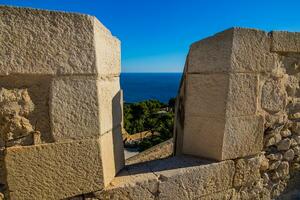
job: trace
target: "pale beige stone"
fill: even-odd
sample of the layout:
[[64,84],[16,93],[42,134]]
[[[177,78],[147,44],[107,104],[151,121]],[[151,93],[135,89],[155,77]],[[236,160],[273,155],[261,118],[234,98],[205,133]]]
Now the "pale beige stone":
[[208,74],[210,75],[202,74],[188,74],[186,78],[187,78],[186,100],[185,105],[186,105],[185,110],[185,115],[193,116],[212,117],[218,117],[220,118],[225,116],[225,112],[227,99],[227,95],[229,82],[229,75],[219,74]]
[[279,55],[270,52],[271,39],[266,32],[254,29],[236,28],[232,28],[195,43],[191,47],[188,58],[188,73],[218,72],[255,72],[266,71],[270,72],[274,69],[279,66]]
[[103,172],[100,151],[100,145],[98,140],[81,140],[73,142],[46,144],[33,146],[21,147],[13,147],[6,149],[5,162],[5,166],[7,170],[7,183],[10,199],[60,199],[74,196],[102,189],[104,185],[103,182]]
[[92,16],[71,13],[47,11],[33,9],[17,8],[2,6],[0,7],[1,25],[0,32],[1,34],[0,43],[2,47],[0,51],[0,75],[17,74],[40,74],[44,75],[65,74],[85,74],[89,75],[94,74],[107,74],[118,73],[120,69],[120,56],[119,43],[103,25]]
[[215,193],[205,196],[198,198],[196,199],[201,200],[234,200],[235,198],[236,193],[235,189],[228,189],[230,190],[226,190],[221,192]]
[[233,183],[235,187],[245,186],[250,184],[260,179],[261,175],[260,174],[261,160],[259,156],[257,156],[252,158],[246,159],[248,158],[242,159],[238,159],[236,162],[236,172],[234,176],[234,183]]
[[138,166],[130,166],[124,169],[119,173],[117,177],[115,177],[111,184],[102,191],[95,193],[95,195],[98,199],[109,200],[156,200],[156,193],[158,193],[158,178],[155,174],[151,172],[150,168],[146,165]]
[[232,188],[233,177],[235,169],[234,168],[234,161],[227,161],[216,163],[207,164],[199,159],[176,157],[170,159],[156,162],[158,163],[153,163],[152,171],[159,176],[160,181],[159,186],[159,199],[163,200],[164,199],[168,200],[169,199],[177,200],[186,199],[197,199],[200,197],[211,194],[226,190]]
[[107,29],[104,29],[104,27],[98,19],[94,17],[93,19],[94,21],[94,40],[95,44],[96,63],[97,71],[99,75],[107,75],[105,74],[119,75],[121,70],[121,62],[120,60],[121,56],[121,51],[120,42],[117,38],[112,36]]
[[258,76],[254,74],[250,74],[242,73],[240,74],[230,74],[229,83],[229,88],[227,92],[227,101],[226,116],[229,117],[233,117],[251,115],[255,115],[257,110],[257,106],[258,102],[257,103],[258,95]]
[[100,134],[100,116],[98,91],[97,84],[97,80],[80,78],[55,78],[52,83],[50,101],[50,115],[51,125],[53,137],[55,141],[62,141],[68,139],[97,138]]
[[286,93],[284,86],[280,80],[276,80],[270,79],[265,82],[262,87],[261,101],[261,105],[263,109],[272,114],[276,113],[282,110],[284,110],[286,103],[287,96]]
[[275,31],[274,31],[271,34],[272,41],[271,50],[271,51],[278,52],[296,52],[294,53],[300,52],[300,33],[296,32]]
[[224,119],[218,118],[192,117],[194,116],[187,115],[185,120],[184,129],[183,141],[182,146],[182,153],[185,154],[198,156],[206,158],[222,159],[222,152],[223,138],[225,127],[225,123]]
[[233,37],[232,51],[231,60],[231,70],[235,72],[270,72],[276,68],[280,65],[279,61],[279,57],[276,53],[271,53],[270,50],[271,40],[267,32],[262,31],[254,29],[238,28],[234,28]]
[[232,49],[233,35],[234,29],[229,29],[210,37],[194,43],[191,46],[188,57],[188,63],[187,72],[190,73],[214,72],[226,72],[230,70]]
[[122,137],[120,133],[121,131],[121,127],[117,127],[119,128],[114,128],[113,130],[106,133],[100,137],[100,146],[101,158],[103,161],[103,181],[105,186],[107,186],[115,176],[124,166],[125,161],[124,160],[124,153],[123,142]]
[[226,119],[226,123],[225,127],[223,143],[222,150],[222,159],[230,159],[252,155],[254,155],[258,153],[262,150],[263,146],[263,141],[264,121],[263,117],[259,116],[248,116],[244,117],[235,117]]
[[100,119],[100,133],[102,134],[115,128],[119,127],[122,123],[123,114],[122,111],[123,99],[120,88],[120,81],[118,77],[107,79],[97,81],[98,99],[99,121]]

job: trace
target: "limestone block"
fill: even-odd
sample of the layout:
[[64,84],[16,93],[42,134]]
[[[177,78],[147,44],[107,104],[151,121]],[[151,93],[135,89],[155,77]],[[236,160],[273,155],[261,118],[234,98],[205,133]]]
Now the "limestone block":
[[33,9],[17,8],[2,6],[0,8],[0,16],[1,20],[0,27],[0,43],[1,47],[0,54],[0,75],[19,74],[41,74],[46,75],[65,74],[105,74],[118,73],[120,69],[120,54],[119,41],[113,37],[109,31],[94,17],[86,15],[61,12],[45,11]]
[[263,138],[264,124],[264,120],[262,116],[246,116],[244,117],[238,117],[228,118],[226,121],[222,151],[222,159],[229,159],[248,156],[250,155],[254,155],[258,153],[262,150],[263,146]]
[[159,161],[158,163],[153,163],[152,171],[159,176],[160,181],[159,186],[159,199],[164,200],[164,199],[168,200],[171,199],[175,200],[188,199],[197,199],[200,197],[207,195],[212,194],[232,188],[233,175],[235,170],[233,161],[227,161],[216,163],[206,164],[202,162],[198,159],[192,159],[185,158],[175,157],[170,159],[166,160]]
[[98,140],[82,140],[78,141],[63,143],[56,143],[39,145],[22,147],[12,147],[6,149],[5,162],[5,166],[7,170],[7,183],[10,199],[61,199],[102,189],[104,185],[103,180],[103,172],[100,151],[100,144]]
[[222,74],[188,74],[187,78],[186,105],[185,111],[186,115],[218,118],[226,116],[231,117],[243,116],[256,114],[258,101],[258,75],[244,74],[232,74],[228,75]]
[[222,159],[222,151],[223,137],[225,125],[224,119],[218,118],[211,118],[193,117],[189,115],[186,115],[185,123],[184,128],[184,132],[182,146],[182,153],[185,154],[199,156],[206,158]]
[[186,101],[185,114],[191,116],[220,117],[225,116],[225,111],[226,106],[227,94],[229,82],[229,75],[217,74],[208,75],[198,74],[188,74],[187,78]]
[[98,19],[94,18],[94,36],[95,44],[96,62],[97,70],[100,75],[110,74],[114,75],[118,75],[120,73],[121,69],[121,60],[120,62],[121,55],[120,57],[121,53],[120,41],[115,37],[111,36],[111,35],[108,30],[103,28],[104,27]]
[[238,74],[231,74],[229,80],[229,85],[227,93],[227,101],[226,116],[231,117],[244,116],[251,115],[255,115],[257,110],[258,100],[258,76],[254,74],[251,74],[242,73]]
[[267,32],[262,31],[254,29],[238,28],[234,28],[232,44],[231,67],[232,72],[270,72],[274,69],[280,66],[279,57],[277,54],[270,52],[271,40]]
[[101,134],[111,130],[116,127],[120,126],[122,124],[123,116],[122,111],[123,101],[123,97],[120,88],[120,82],[118,77],[114,78],[110,78],[110,79],[99,80],[97,81],[99,104],[99,108],[100,130]]
[[231,63],[232,45],[233,35],[234,29],[229,29],[210,37],[200,41],[196,42],[191,45],[188,57],[188,63],[187,72],[190,73],[213,72],[226,72],[230,70]]
[[232,28],[195,43],[191,47],[188,59],[188,73],[218,72],[249,72],[272,71],[274,68],[279,66],[279,59],[278,55],[269,51],[270,49],[271,39],[266,32],[253,29],[236,28]]
[[250,185],[254,182],[257,181],[261,178],[260,171],[261,164],[259,155],[252,158],[238,159],[236,162],[236,172],[234,176],[234,187],[238,187],[243,186]]
[[264,110],[268,112],[273,114],[285,109],[286,102],[287,96],[283,82],[279,80],[275,80],[271,79],[265,82],[262,87],[261,101],[261,105]]
[[76,78],[67,78],[55,78],[52,83],[51,89],[50,100],[50,115],[51,125],[53,137],[55,141],[62,141],[66,139],[77,139],[97,137],[100,135],[99,110],[99,101],[97,84],[97,80],[90,79]]
[[290,52],[299,53],[300,51],[300,33],[296,32],[275,31],[274,31],[272,32],[271,33],[272,43],[271,47],[271,51],[278,52]]
[[124,158],[124,153],[123,140],[121,134],[121,126],[119,126],[101,136],[100,139],[100,143],[101,157],[103,161],[103,177],[104,185],[107,186],[115,176],[124,166],[125,161]]
[[109,186],[104,189],[103,191],[95,193],[95,195],[98,199],[109,200],[156,200],[156,193],[158,193],[158,178],[155,174],[151,172],[150,168],[146,165],[136,166],[133,165],[126,168],[121,171],[114,179]]
[[197,198],[199,200],[234,200],[235,198],[236,193],[235,189],[228,189],[230,190],[226,190],[221,192],[211,194],[203,197]]

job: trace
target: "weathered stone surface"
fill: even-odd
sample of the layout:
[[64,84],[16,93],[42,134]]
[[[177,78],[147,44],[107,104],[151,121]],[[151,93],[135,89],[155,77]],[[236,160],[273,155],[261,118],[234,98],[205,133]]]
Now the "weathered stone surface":
[[271,51],[278,52],[296,52],[294,53],[300,52],[300,33],[293,32],[277,31],[273,31],[271,36],[272,40]]
[[168,140],[152,147],[146,150],[141,152],[134,156],[127,159],[126,160],[126,165],[130,165],[144,162],[161,159],[169,157],[172,155],[173,155],[174,143],[173,138],[172,138]]
[[231,57],[232,61],[231,65],[232,71],[237,72],[270,72],[274,69],[280,65],[278,55],[270,52],[270,44],[271,42],[267,32],[262,31],[253,29],[238,28],[234,28],[233,38],[232,53]]
[[255,115],[257,110],[258,98],[258,76],[253,74],[250,74],[242,73],[240,74],[231,74],[229,78],[229,89],[227,93],[227,97],[226,102],[227,106],[226,109],[226,116],[229,117],[234,117],[251,115]]
[[251,72],[270,71],[279,66],[279,59],[277,54],[269,52],[271,41],[267,32],[252,29],[236,28],[232,28],[195,43],[191,47],[188,58],[188,73],[218,72]]
[[282,140],[277,144],[277,149],[280,151],[284,150],[288,150],[290,148],[291,144],[291,140],[288,138],[286,138]]
[[245,117],[238,117],[228,118],[225,125],[225,129],[223,141],[222,154],[222,159],[230,159],[252,155],[259,153],[262,149],[263,145],[263,139],[264,121],[263,117],[259,116],[247,116]]
[[210,118],[194,117],[187,115],[185,120],[182,147],[182,153],[190,155],[193,155],[202,157],[207,158],[222,159],[222,151],[223,137],[225,126],[224,119],[216,118]]
[[252,158],[246,159],[248,158],[242,159],[240,159],[236,161],[236,172],[234,176],[234,181],[233,183],[235,187],[245,186],[250,184],[260,179],[261,175],[260,174],[261,160],[260,156],[257,156]]
[[292,161],[294,158],[295,154],[293,150],[294,149],[290,149],[288,150],[284,153],[283,158],[288,161]]
[[100,115],[99,105],[99,101],[97,84],[97,80],[93,80],[80,78],[57,78],[53,80],[50,101],[50,115],[53,138],[57,141],[62,141],[68,139],[72,139],[95,138],[99,136],[101,132],[100,131],[99,115]]
[[98,19],[94,18],[93,17],[94,23],[94,34],[96,61],[97,71],[99,75],[104,75],[108,74],[117,75],[120,73],[121,69],[121,47],[120,42],[117,38],[112,36],[109,32],[101,23]]
[[125,161],[124,160],[124,153],[123,142],[121,134],[121,128],[120,126],[118,127],[113,129],[113,130],[106,133],[100,137],[100,146],[101,158],[103,161],[102,165],[103,167],[103,181],[105,186],[107,186],[115,176],[124,166]]
[[[103,25],[92,16],[61,12],[45,11],[33,9],[16,8],[0,6],[1,14],[1,26],[0,30],[1,36],[0,43],[2,47],[0,51],[0,75],[17,74],[41,74],[45,75],[62,74],[108,74],[118,72],[120,68],[119,43]],[[34,42],[35,45],[30,45]]]
[[158,175],[161,182],[159,184],[159,199],[172,199],[177,200],[184,199],[196,199],[206,195],[215,193],[229,189],[232,187],[232,182],[235,169],[234,168],[234,161],[226,161],[218,163],[206,164],[205,163],[201,164],[200,160],[187,158],[174,157],[170,159],[156,162],[158,163],[153,163],[152,171],[157,175]]
[[7,182],[10,199],[60,199],[94,191],[102,189],[104,185],[103,182],[103,175],[100,151],[100,145],[98,140],[80,140],[75,142],[63,143],[45,144],[41,145],[21,147],[13,147],[6,149],[5,162],[5,166],[7,170]]
[[199,200],[231,200],[235,199],[236,191],[233,189],[228,189],[230,190],[226,190],[221,192],[215,193],[202,197],[196,198]]
[[226,72],[230,70],[231,62],[232,45],[233,35],[234,29],[229,29],[210,37],[192,44],[190,50],[188,57],[188,66],[187,71],[188,73],[211,72]]
[[28,119],[29,114],[33,111],[34,105],[26,89],[17,89],[9,90],[4,88],[0,88],[0,148],[17,145],[33,145],[33,139],[31,134],[33,133],[33,127]]
[[217,74],[210,75],[196,74],[188,74],[187,79],[186,102],[185,114],[191,116],[214,117],[221,118],[225,116],[228,86],[229,84],[229,75]]
[[109,186],[104,189],[103,191],[95,193],[95,195],[98,199],[109,200],[134,200],[132,199],[141,200],[155,200],[158,193],[158,177],[153,173],[151,171],[148,167],[144,165],[140,166],[131,166],[122,170],[114,179]]
[[120,89],[120,81],[118,77],[114,78],[110,78],[110,79],[99,80],[97,81],[98,99],[98,105],[100,124],[100,133],[102,134],[115,128],[120,126],[122,122],[123,113],[122,112],[123,98]]
[[278,112],[284,109],[285,108],[287,96],[285,91],[283,83],[279,80],[275,80],[271,79],[273,80],[267,80],[264,84],[262,88],[261,104],[263,109],[273,114]]
[[25,75],[27,76],[19,75],[11,75],[9,76],[1,76],[0,81],[0,87],[2,87],[11,90],[16,89],[20,89],[27,90],[29,96],[34,105],[34,110],[26,117],[30,122],[32,124],[35,131],[41,131],[41,138],[43,142],[53,142],[50,125],[49,108],[49,99],[51,76],[41,76]]

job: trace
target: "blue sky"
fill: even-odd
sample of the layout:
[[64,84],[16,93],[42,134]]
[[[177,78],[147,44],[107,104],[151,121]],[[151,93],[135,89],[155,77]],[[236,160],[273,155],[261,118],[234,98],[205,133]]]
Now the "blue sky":
[[57,10],[70,11],[84,13],[94,15],[120,39],[122,43],[122,72],[181,72],[189,46],[193,42],[201,39],[233,26],[248,27],[262,29],[267,31],[274,30],[279,30],[300,31],[300,1],[284,0],[270,0],[268,1],[260,0],[165,0],[0,0],[0,4],[21,6]]

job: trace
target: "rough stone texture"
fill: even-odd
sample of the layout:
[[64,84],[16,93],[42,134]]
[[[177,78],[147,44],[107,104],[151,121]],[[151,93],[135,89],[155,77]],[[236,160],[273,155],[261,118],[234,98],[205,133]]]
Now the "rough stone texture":
[[212,73],[229,72],[249,72],[272,71],[279,63],[277,54],[272,53],[269,51],[271,42],[270,38],[268,37],[268,33],[258,30],[253,29],[235,28],[231,28],[208,38],[192,44],[189,54],[188,61],[189,64],[188,69],[188,73],[204,73],[208,72]]
[[[255,155],[261,151],[263,144],[263,139],[264,119],[259,110],[260,86],[259,72],[271,72],[273,68],[277,67],[278,62],[277,54],[273,54],[269,52],[270,44],[270,40],[267,33],[261,31],[237,28],[233,28],[201,41],[193,44],[191,47],[187,60],[183,83],[180,88],[185,87],[183,106],[184,108],[184,117],[179,117],[182,121],[180,127],[181,131],[176,135],[177,141],[176,150],[178,154],[182,153],[209,158],[217,160],[233,159],[244,156]],[[178,121],[175,127],[175,132],[177,132]]]
[[124,151],[123,146],[122,137],[120,134],[121,130],[121,127],[117,127],[113,129],[113,130],[106,133],[100,137],[100,147],[103,170],[103,177],[104,185],[107,186],[115,176],[124,166],[125,161],[124,160]]
[[0,149],[6,147],[18,144],[23,145],[33,145],[33,139],[31,135],[34,131],[32,126],[27,118],[34,108],[34,104],[31,100],[27,90],[25,89],[20,89],[8,90],[4,88],[0,88]]
[[229,159],[257,154],[262,150],[263,144],[263,129],[264,121],[263,117],[259,116],[247,116],[245,117],[235,117],[227,119],[227,122],[225,126],[225,130],[224,134],[222,152],[222,159]]
[[261,164],[261,160],[260,156],[257,156],[249,159],[243,158],[236,161],[236,172],[234,178],[234,186],[237,187],[248,185],[260,179],[261,177],[260,170]]
[[225,199],[230,199],[233,195],[232,184],[234,172],[234,161],[226,161],[218,163],[211,163],[207,161],[185,156],[183,157],[180,156],[162,160],[158,160],[135,165],[130,165],[123,169],[111,183],[110,185],[101,192],[97,192],[95,196],[99,199],[126,199],[130,200],[137,199],[172,199],[176,200],[185,199],[216,199],[220,198]]
[[207,164],[203,163],[199,160],[190,158],[175,157],[165,161],[160,161],[152,163],[152,171],[157,175],[158,175],[161,182],[159,184],[159,199],[196,199],[202,196],[210,194],[229,189],[232,187],[232,182],[235,169],[233,161],[226,161],[218,163]]
[[22,147],[12,147],[6,149],[5,161],[5,165],[7,172],[7,182],[10,199],[60,199],[94,191],[102,189],[104,185],[103,182],[103,172],[101,168],[101,164],[100,145],[98,140],[80,140],[70,143],[50,144]]
[[158,193],[158,180],[157,176],[153,173],[151,171],[147,166],[136,166],[132,165],[134,166],[127,167],[120,172],[115,179],[111,182],[110,186],[106,187],[102,192],[97,192],[95,196],[99,199],[108,200],[114,199],[117,200],[134,200],[132,199],[141,200],[152,200],[156,199],[156,193]]
[[30,122],[33,126],[35,130],[41,132],[41,138],[43,142],[53,142],[53,138],[51,132],[50,124],[49,107],[49,93],[50,87],[51,77],[47,76],[33,76],[29,75],[24,76],[18,75],[11,76],[1,76],[0,81],[0,87],[2,87],[10,90],[19,89],[26,89],[34,105],[34,109],[27,117]]
[[298,32],[293,32],[277,31],[273,31],[272,34],[272,41],[271,50],[275,52],[292,52],[299,53],[300,51],[300,33]]
[[50,107],[50,115],[52,131],[55,141],[59,141],[67,139],[79,139],[96,137],[100,136],[99,109],[98,111],[99,103],[97,85],[97,80],[84,79],[80,78],[57,78],[53,80],[51,88]]
[[169,157],[173,155],[173,148],[174,150],[173,144],[174,146],[173,138],[172,138],[168,140],[152,147],[134,156],[127,159],[126,160],[126,165],[130,165],[144,162],[149,161],[155,160],[162,159]]
[[[1,36],[0,43],[2,47],[0,55],[0,75],[17,74],[65,74],[105,74],[116,73],[120,69],[119,64],[119,43],[103,25],[92,16],[61,12],[45,11],[33,9],[16,8],[0,6],[1,24]],[[113,72],[110,67],[117,67]],[[94,36],[94,28],[96,33]],[[30,45],[34,42],[35,45]]]

